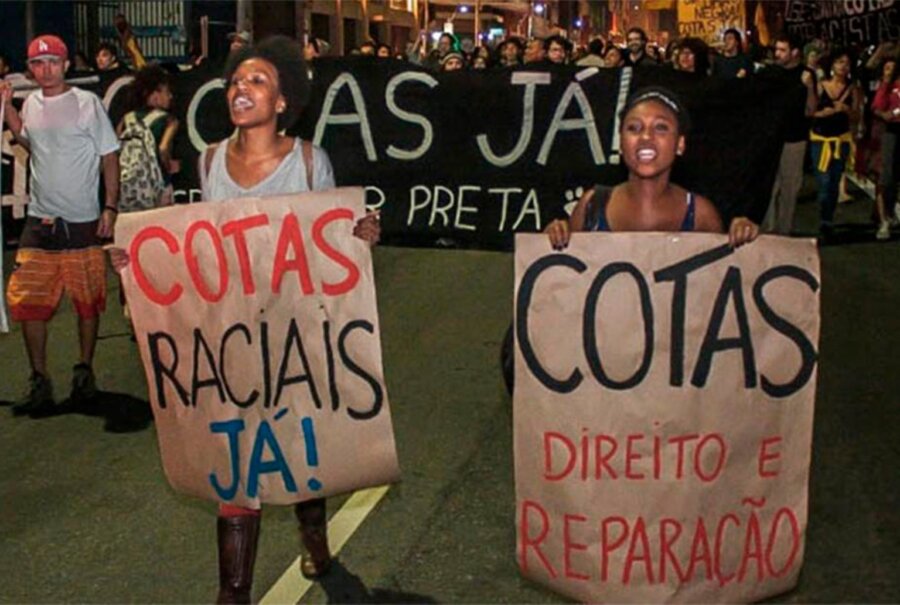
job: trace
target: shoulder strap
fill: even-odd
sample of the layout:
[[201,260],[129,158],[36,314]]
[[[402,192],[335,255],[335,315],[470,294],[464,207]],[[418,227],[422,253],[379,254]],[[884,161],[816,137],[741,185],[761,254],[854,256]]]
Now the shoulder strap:
[[158,120],[166,116],[168,112],[158,109],[153,109],[144,116],[143,121],[145,125],[149,128]]
[[597,230],[601,222],[605,225],[605,213],[607,204],[611,196],[612,188],[607,186],[599,184],[595,186],[594,194],[586,209],[586,216],[587,222],[585,230]]
[[679,231],[694,231],[695,223],[695,217],[696,197],[693,191],[688,191],[686,197],[687,197],[685,214]]
[[846,98],[848,94],[852,91],[852,85],[848,82],[836,98],[837,101],[843,102]]
[[303,158],[306,171],[307,185],[310,191],[314,190],[313,176],[314,172],[314,165],[313,146],[311,142],[305,140],[301,140]]
[[126,130],[129,128],[133,128],[138,122],[135,112],[127,112],[123,118],[123,122]]
[[220,143],[214,143],[205,148],[198,159],[198,168],[201,184],[201,189],[205,192],[207,189],[207,182],[213,159]]

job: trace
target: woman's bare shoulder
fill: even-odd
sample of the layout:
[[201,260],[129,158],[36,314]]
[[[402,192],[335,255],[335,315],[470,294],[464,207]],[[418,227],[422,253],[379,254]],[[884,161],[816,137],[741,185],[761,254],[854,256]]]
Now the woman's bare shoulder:
[[695,231],[722,233],[725,229],[719,211],[711,200],[705,196],[699,194],[695,194]]

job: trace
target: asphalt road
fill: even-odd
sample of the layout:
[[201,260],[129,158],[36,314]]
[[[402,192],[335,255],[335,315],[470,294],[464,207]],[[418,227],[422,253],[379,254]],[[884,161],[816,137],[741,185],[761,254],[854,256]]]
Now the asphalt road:
[[[500,340],[511,316],[512,258],[508,254],[458,250],[429,250],[380,247],[375,255],[386,374],[403,476],[348,541],[331,576],[305,596],[303,602],[557,602],[563,600],[520,577],[515,562],[511,410],[497,365]],[[0,408],[0,602],[172,603],[213,601],[216,588],[215,507],[174,493],[163,478],[152,424],[146,416],[146,388],[139,361],[117,304],[113,303],[104,318],[95,366],[104,397],[96,405],[45,419],[16,418]],[[797,589],[775,600],[787,602],[900,602],[897,477],[900,374],[896,360],[900,287],[900,233],[887,243],[876,243],[868,219],[871,205],[862,201],[840,207],[839,218],[852,224],[840,233],[841,244],[822,248],[822,334],[805,566]],[[260,599],[298,554],[298,541],[291,510],[272,506],[265,510],[253,598]],[[50,352],[58,399],[65,399],[75,346],[74,321],[67,308],[52,322]],[[19,397],[29,374],[18,329],[0,338],[0,401]],[[809,202],[798,209],[801,232],[810,230],[816,209]],[[332,499],[329,510],[338,510],[343,500]]]

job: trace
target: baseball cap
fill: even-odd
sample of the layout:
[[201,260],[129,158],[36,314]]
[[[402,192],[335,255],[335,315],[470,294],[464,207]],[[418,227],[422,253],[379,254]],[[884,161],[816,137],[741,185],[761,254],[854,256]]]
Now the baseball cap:
[[64,60],[68,60],[68,50],[63,40],[54,35],[41,35],[32,40],[28,47],[27,56],[29,60],[40,59],[50,57],[55,57]]
[[250,31],[244,30],[239,32],[232,32],[228,34],[227,38],[229,41],[233,41],[239,39],[246,44],[251,44],[251,36]]

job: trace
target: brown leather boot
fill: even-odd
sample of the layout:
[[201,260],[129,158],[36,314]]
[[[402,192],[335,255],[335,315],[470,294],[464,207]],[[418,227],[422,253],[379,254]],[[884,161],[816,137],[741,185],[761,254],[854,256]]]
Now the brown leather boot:
[[217,604],[247,604],[251,602],[251,590],[260,524],[260,515],[241,515],[237,516],[220,516],[217,520],[219,571],[219,590]]
[[300,568],[302,575],[311,579],[320,577],[327,573],[332,563],[332,558],[328,544],[326,503],[325,499],[316,499],[305,502],[295,504],[295,515],[299,523],[301,537],[305,552],[301,555]]

